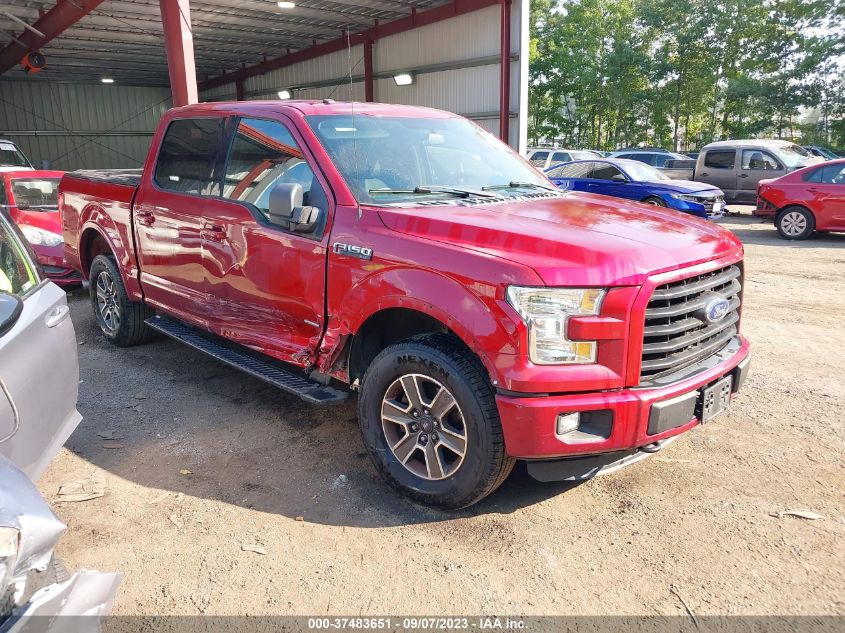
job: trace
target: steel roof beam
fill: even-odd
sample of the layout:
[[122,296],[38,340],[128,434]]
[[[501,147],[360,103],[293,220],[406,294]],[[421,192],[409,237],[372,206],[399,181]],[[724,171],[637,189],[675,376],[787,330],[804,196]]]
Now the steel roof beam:
[[27,52],[41,48],[99,6],[104,0],[61,0],[53,8],[48,11],[31,26],[45,36],[39,37],[29,30],[25,30],[18,38],[26,48],[15,42],[10,43],[0,53],[0,76],[16,65]]

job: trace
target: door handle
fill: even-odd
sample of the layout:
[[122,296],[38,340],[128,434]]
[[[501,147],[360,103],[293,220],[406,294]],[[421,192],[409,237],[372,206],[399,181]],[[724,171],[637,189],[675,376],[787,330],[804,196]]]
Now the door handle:
[[815,187],[809,187],[807,190],[811,192],[816,192],[819,190]]
[[148,211],[141,211],[135,213],[135,219],[137,223],[148,227],[154,225],[155,217],[153,213]]
[[55,327],[65,320],[69,315],[69,308],[65,305],[60,305],[55,307],[49,312],[45,318],[45,323],[48,328],[52,328]]
[[699,175],[703,177],[709,176],[709,173],[707,172],[701,172]]
[[225,228],[221,226],[211,225],[203,228],[200,233],[201,238],[211,241],[221,242],[225,240],[227,235]]
[[737,175],[739,176],[737,177],[742,178],[747,178],[749,177],[747,173],[742,173]]

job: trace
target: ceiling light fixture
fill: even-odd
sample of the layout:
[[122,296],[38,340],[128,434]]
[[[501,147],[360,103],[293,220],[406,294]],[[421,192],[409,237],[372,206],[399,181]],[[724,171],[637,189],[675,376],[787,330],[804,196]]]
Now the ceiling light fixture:
[[101,82],[105,84],[112,84],[114,83],[114,79],[112,78],[101,78]]
[[283,100],[287,100],[291,98],[291,93],[289,90],[285,89],[277,92],[279,99]]
[[277,6],[282,9],[292,9],[296,7],[295,2],[289,1],[279,1],[278,3],[277,1]]
[[414,83],[414,76],[410,73],[402,73],[396,75],[393,77],[394,81],[397,86],[405,86],[410,85]]

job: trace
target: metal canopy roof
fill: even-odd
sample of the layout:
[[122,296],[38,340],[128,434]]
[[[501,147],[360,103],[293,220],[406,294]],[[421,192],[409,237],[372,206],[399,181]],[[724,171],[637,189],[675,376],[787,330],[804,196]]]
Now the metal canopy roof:
[[[293,9],[278,8],[276,0],[192,0],[190,4],[197,74],[200,81],[274,58],[340,37],[344,30],[354,33],[372,27],[377,21],[382,23],[409,16],[413,11],[448,4],[449,0],[297,0]],[[112,77],[118,85],[168,86],[169,80],[158,0],[106,0],[96,9],[41,48],[47,59],[47,67],[39,73],[27,76],[19,65],[1,78],[79,82],[99,82],[102,77]],[[10,14],[33,25],[42,12],[51,10],[58,2],[31,0],[0,0],[0,49],[11,43],[24,31],[22,25],[4,13]],[[57,0],[80,5],[85,0]],[[21,47],[21,57],[28,51]]]

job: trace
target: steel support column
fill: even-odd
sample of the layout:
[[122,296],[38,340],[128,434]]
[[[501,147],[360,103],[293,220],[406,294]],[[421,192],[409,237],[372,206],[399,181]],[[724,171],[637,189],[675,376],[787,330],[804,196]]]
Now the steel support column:
[[499,116],[500,128],[500,138],[504,143],[509,143],[510,90],[510,57],[511,35],[511,0],[501,0],[501,21],[500,66],[500,112]]
[[160,0],[160,6],[172,95],[174,106],[182,106],[198,102],[198,94],[190,13],[189,0]]
[[374,102],[374,80],[373,57],[373,41],[368,39],[363,43],[364,55],[364,73],[365,95],[365,102]]

